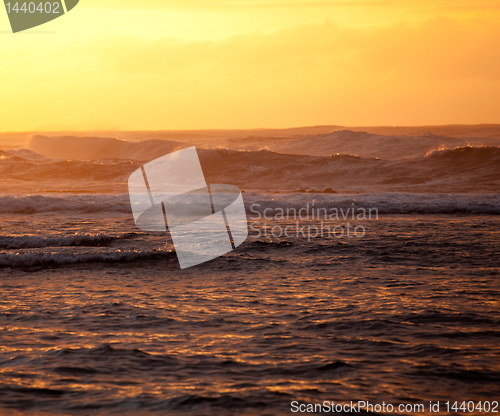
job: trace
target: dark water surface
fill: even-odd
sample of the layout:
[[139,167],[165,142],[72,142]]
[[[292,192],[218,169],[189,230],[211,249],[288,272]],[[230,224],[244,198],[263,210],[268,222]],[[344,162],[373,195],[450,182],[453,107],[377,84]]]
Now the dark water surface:
[[395,404],[459,400],[492,401],[500,399],[500,218],[496,216],[387,216],[363,224],[367,230],[365,238],[267,238],[254,236],[232,253],[203,265],[180,271],[174,254],[164,247],[164,235],[129,232],[134,229],[130,215],[79,217],[50,215],[4,216],[0,247],[0,414],[137,415],[149,414],[236,415],[290,415],[290,401],[308,402],[365,400]]

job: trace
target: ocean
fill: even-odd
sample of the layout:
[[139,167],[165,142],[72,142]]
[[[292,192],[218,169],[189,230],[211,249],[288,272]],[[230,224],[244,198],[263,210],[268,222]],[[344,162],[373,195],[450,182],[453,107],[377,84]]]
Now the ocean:
[[[420,144],[408,155],[411,138],[401,139],[401,154],[397,156],[397,145],[382,147],[383,136],[376,138],[381,154],[340,154],[325,145],[325,136],[288,138],[278,145],[287,149],[254,149],[239,140],[232,150],[200,145],[198,153],[208,183],[231,183],[242,188],[250,235],[242,245],[220,258],[181,271],[170,236],[164,232],[144,232],[135,227],[127,192],[127,176],[149,160],[188,145],[165,140],[125,142],[107,138],[58,138],[37,136],[25,145],[5,146],[0,152],[0,415],[289,415],[301,405],[365,403],[408,406],[398,414],[432,414],[430,404],[439,402],[440,413],[484,414],[486,401],[492,414],[500,398],[500,194],[500,150],[490,142],[444,149],[450,142],[427,136],[430,146]],[[472,411],[459,410],[463,401],[475,403]],[[392,414],[363,407],[358,413]],[[365,136],[367,153],[376,151]],[[458,401],[457,411],[446,410]]]

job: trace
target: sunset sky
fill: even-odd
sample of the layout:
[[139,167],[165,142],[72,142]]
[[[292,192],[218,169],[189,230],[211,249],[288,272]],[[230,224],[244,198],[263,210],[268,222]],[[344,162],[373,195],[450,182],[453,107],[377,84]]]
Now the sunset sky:
[[11,34],[6,11],[0,10],[0,131],[128,129],[175,129],[285,127],[330,124],[357,126],[368,125],[399,125],[500,123],[500,1],[430,0],[411,1],[241,0],[81,0],[79,5],[66,16],[26,32]]

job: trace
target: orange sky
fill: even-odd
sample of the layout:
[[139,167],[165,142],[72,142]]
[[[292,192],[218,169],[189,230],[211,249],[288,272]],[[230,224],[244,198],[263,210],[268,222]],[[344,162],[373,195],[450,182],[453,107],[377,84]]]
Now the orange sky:
[[344,125],[409,125],[465,123],[500,123],[500,1],[433,0],[394,1],[216,0],[81,0],[79,5],[68,15],[27,32],[11,34],[6,12],[0,9],[0,131],[45,130],[246,128],[331,124]]

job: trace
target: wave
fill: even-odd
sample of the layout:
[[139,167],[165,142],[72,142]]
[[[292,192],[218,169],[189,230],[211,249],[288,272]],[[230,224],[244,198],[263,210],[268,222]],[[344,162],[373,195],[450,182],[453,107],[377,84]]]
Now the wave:
[[44,248],[49,247],[109,247],[114,241],[132,238],[137,234],[133,233],[130,233],[118,235],[110,235],[101,233],[99,234],[94,234],[74,235],[54,237],[45,237],[28,235],[20,236],[0,236],[0,249],[12,250],[13,249]]
[[128,160],[110,159],[106,160],[90,161],[52,159],[32,151],[23,149],[4,152],[0,156],[0,173],[4,179],[19,180],[23,180],[27,182],[32,182],[41,180],[62,183],[68,180],[107,181],[119,180],[124,181],[129,173],[138,167],[134,161]]
[[51,197],[39,195],[17,196],[10,195],[0,196],[0,213],[9,214],[32,214],[56,212],[97,213],[101,212],[122,213],[131,213],[130,203],[127,195],[73,195],[66,197]]
[[115,263],[130,262],[155,259],[159,260],[164,259],[172,259],[176,256],[172,250],[160,249],[152,249],[150,250],[123,250],[107,251],[95,253],[80,254],[70,253],[33,252],[11,253],[0,253],[0,267],[7,268],[24,268],[37,267],[60,266],[76,264],[101,263]]
[[[420,157],[403,160],[386,160],[357,156],[353,154],[333,154],[329,156],[313,156],[302,154],[284,154],[268,150],[252,151],[224,149],[198,149],[201,165],[208,183],[232,183],[244,190],[292,191],[302,189],[312,191],[330,189],[341,193],[398,192],[497,193],[500,185],[500,148],[491,146],[475,147],[468,146],[449,149],[435,149]],[[178,143],[157,140],[135,143],[124,142],[115,139],[79,138],[75,150],[68,146],[60,156],[78,156],[80,147],[102,148],[104,153],[115,158],[95,160],[68,160],[52,159],[29,150],[7,151],[0,156],[0,192],[5,193],[39,193],[50,191],[117,193],[126,193],[128,176],[145,162],[177,149]],[[62,139],[39,137],[35,143],[49,154],[56,153]],[[139,160],[147,155],[147,160]]]
[[477,147],[481,146],[500,147],[500,140],[495,138],[483,138],[473,137],[467,138],[439,136],[431,134],[425,134],[417,137],[409,136],[381,135],[347,130],[342,130],[324,134],[284,138],[223,138],[196,143],[157,139],[134,142],[102,137],[82,137],[66,136],[52,137],[37,135],[28,140],[26,148],[50,158],[81,160],[116,159],[151,160],[171,152],[194,145],[199,148],[216,149],[221,145],[230,149],[255,151],[261,149],[284,154],[319,156],[342,155],[357,155],[362,158],[376,158],[388,160],[394,160],[423,157],[438,149],[452,149],[469,145]]
[[424,215],[435,214],[500,215],[500,195],[492,195],[434,194],[389,193],[358,195],[301,194],[277,195],[270,195],[254,193],[245,194],[245,202],[249,216],[257,217],[264,214],[274,216],[283,212],[293,215],[300,215],[300,210],[304,210],[310,214],[325,208],[329,214],[333,210],[338,210],[340,218],[343,214],[351,215],[353,211],[357,214],[360,210],[367,212],[372,209],[374,213],[386,215],[395,214],[420,214]]
[[324,134],[303,138],[282,144],[273,145],[270,149],[281,153],[304,154],[319,156],[327,156],[333,154],[355,154],[364,158],[379,158],[389,160],[394,160],[423,157],[436,150],[443,149],[451,149],[468,145],[477,146],[492,146],[497,148],[500,144],[500,140],[493,138],[469,138],[449,137],[426,134],[419,136],[401,136],[372,134],[365,132],[359,132],[347,130],[340,130],[328,134]]
[[[377,209],[379,214],[477,214],[500,215],[500,194],[471,195],[463,194],[443,194],[388,193],[354,194],[303,193],[291,193],[275,194],[252,192],[243,193],[243,197],[248,217],[259,214],[275,213],[281,210],[293,210],[297,212],[302,209],[306,209],[310,212],[319,208],[344,210],[351,209]],[[131,210],[128,194],[119,195],[71,195],[60,197],[51,197],[39,195],[21,196],[0,196],[0,214],[10,214],[25,215],[49,213],[74,213],[87,214],[102,213],[131,215]],[[99,242],[100,235],[82,237],[81,244],[93,241]],[[12,244],[22,244],[20,240],[13,240]],[[75,237],[67,237],[69,242]],[[112,238],[109,235],[101,238]],[[122,236],[113,238],[126,238]],[[0,247],[2,241],[0,236]]]
[[447,161],[467,163],[467,164],[494,163],[500,161],[500,148],[498,147],[484,146],[476,147],[468,145],[469,146],[458,147],[451,149],[443,149],[435,150],[427,154],[426,157],[432,159],[438,159],[442,161]]
[[[256,152],[202,149],[198,151],[206,177],[212,183],[232,183],[244,189],[307,190],[324,190],[329,188],[343,193],[392,192],[432,192],[465,193],[498,192],[500,184],[500,155],[498,147],[468,148],[464,152],[459,149],[450,152],[446,150],[432,154],[426,157],[397,161],[364,158],[351,155],[333,155],[328,157],[282,154],[264,150]],[[458,153],[467,153],[458,160],[453,156]]]
[[84,160],[118,159],[151,160],[172,152],[188,147],[188,144],[175,141],[165,140],[149,140],[138,142],[132,142],[111,138],[62,136],[52,137],[36,135],[28,140],[26,148],[50,158]]

